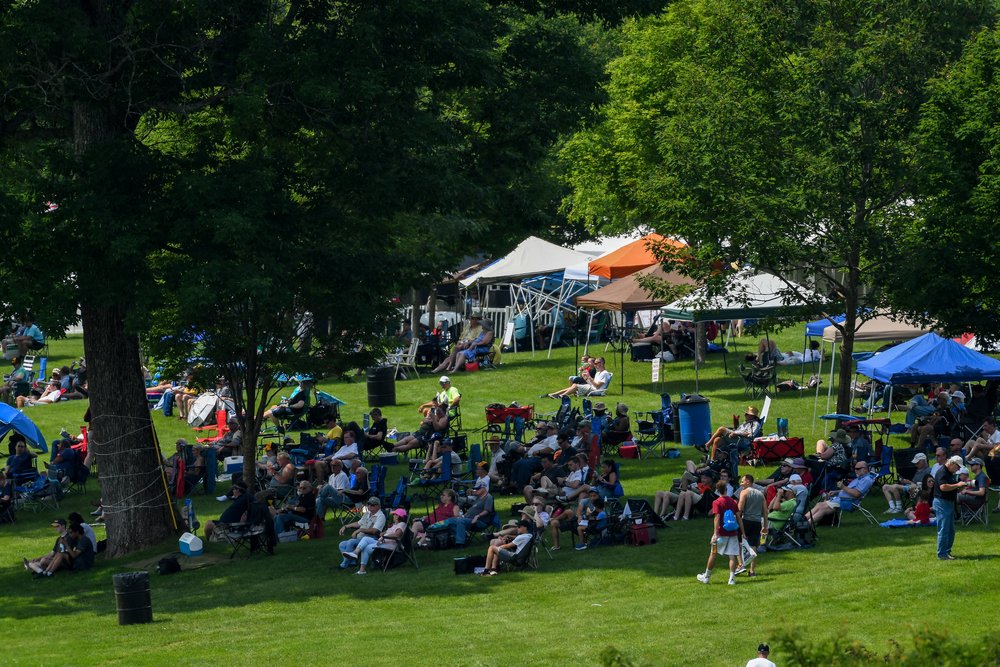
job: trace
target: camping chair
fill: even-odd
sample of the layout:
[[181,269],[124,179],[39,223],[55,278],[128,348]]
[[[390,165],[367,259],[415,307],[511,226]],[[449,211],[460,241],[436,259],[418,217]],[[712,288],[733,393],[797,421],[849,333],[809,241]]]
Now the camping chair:
[[767,551],[782,551],[800,548],[807,548],[815,546],[816,538],[815,528],[807,521],[804,507],[797,507],[787,521],[780,525],[772,524],[765,543]]
[[[230,559],[242,552],[246,558],[265,549],[269,554],[273,554],[273,547],[276,539],[272,520],[266,506],[262,503],[256,502],[251,504],[252,519],[245,522],[226,524],[218,524],[217,529],[221,530],[221,534],[225,540],[232,548]],[[254,511],[254,505],[263,507],[263,511],[259,508]]]
[[647,456],[653,455],[659,445],[661,457],[664,453],[663,426],[663,412],[659,411],[633,412],[636,425],[633,441],[639,447],[640,457],[644,451]]
[[608,380],[604,387],[598,390],[592,391],[587,395],[591,397],[600,396],[606,396],[612,384],[614,374],[609,372]]
[[754,400],[763,396],[770,396],[771,387],[776,383],[776,366],[772,364],[767,366],[759,366],[755,364],[748,367],[743,364],[739,364],[739,373],[744,382],[744,395]]
[[63,494],[63,489],[57,480],[53,480],[44,475],[36,478],[29,485],[21,487],[15,487],[16,499],[16,504],[18,508],[26,507],[35,512],[43,510],[58,510],[60,506],[60,500]]
[[417,569],[420,569],[416,559],[414,534],[409,523],[408,523],[403,535],[393,548],[376,547],[372,555],[373,567],[380,569],[384,572],[409,562]]
[[537,570],[538,566],[538,560],[537,556],[538,546],[538,537],[536,533],[532,533],[532,537],[525,546],[520,553],[515,554],[509,561],[501,561],[499,565],[508,571],[512,571],[516,569],[532,569]]
[[410,483],[410,487],[414,489],[415,497],[420,497],[424,499],[427,509],[427,514],[431,513],[431,505],[434,499],[446,488],[451,486],[453,479],[453,464],[450,456],[443,456],[441,459],[441,469],[436,477],[429,479],[417,479]]
[[977,505],[973,505],[963,502],[958,502],[958,519],[961,524],[967,526],[976,523],[980,523],[985,526],[989,526],[989,517],[990,511],[988,507],[989,503],[985,501]]
[[199,432],[204,431],[215,431],[215,435],[207,435],[204,437],[197,438],[197,442],[202,443],[211,443],[220,440],[228,431],[228,414],[225,408],[216,410],[215,415],[215,423],[196,427],[192,429]]
[[[853,508],[847,512],[858,511],[871,524],[877,526],[881,523],[869,510],[863,507],[863,501],[867,498],[867,493],[858,498]],[[840,528],[843,511],[842,507],[838,506],[834,516],[832,525]],[[869,472],[869,475],[874,477],[873,473]],[[875,486],[873,483],[869,490]]]
[[407,350],[400,349],[388,356],[386,361],[387,365],[395,366],[395,377],[403,379],[407,379],[407,370],[412,371],[415,377],[419,379],[419,372],[417,368],[418,354],[420,339],[418,336],[414,336],[411,340]]
[[897,478],[894,471],[893,464],[893,447],[886,445],[882,445],[880,460],[869,464],[869,470],[875,477],[875,484],[881,488],[886,484],[894,484]]

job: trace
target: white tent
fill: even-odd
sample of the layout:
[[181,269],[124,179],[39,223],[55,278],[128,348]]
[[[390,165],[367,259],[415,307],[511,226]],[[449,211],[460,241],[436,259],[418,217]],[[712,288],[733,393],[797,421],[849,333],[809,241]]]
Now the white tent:
[[760,319],[788,314],[792,310],[806,306],[803,296],[813,296],[809,291],[793,283],[786,282],[771,274],[763,273],[757,274],[744,270],[730,278],[727,293],[709,298],[704,287],[662,308],[661,312],[665,318],[677,320],[697,322],[740,319]]
[[517,246],[511,253],[476,273],[460,281],[463,286],[467,288],[478,284],[507,283],[522,279],[564,271],[568,266],[588,262],[592,257],[551,243],[536,237],[530,236]]

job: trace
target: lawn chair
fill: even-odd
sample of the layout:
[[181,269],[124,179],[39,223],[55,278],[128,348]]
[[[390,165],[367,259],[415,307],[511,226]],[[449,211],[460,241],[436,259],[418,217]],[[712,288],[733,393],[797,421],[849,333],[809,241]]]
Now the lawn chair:
[[214,435],[210,434],[196,439],[198,443],[211,443],[222,439],[228,431],[228,414],[225,408],[216,410],[215,415],[215,423],[196,427],[193,429],[198,432],[207,431],[215,431]]
[[776,385],[776,366],[772,364],[767,366],[759,366],[755,364],[748,366],[741,364],[739,366],[739,373],[744,382],[744,392],[746,396],[752,399],[756,399],[764,396],[770,396],[771,388]]
[[782,551],[803,548],[809,548],[815,546],[817,536],[814,527],[806,518],[806,509],[809,505],[807,501],[797,508],[786,522],[780,525],[772,524],[765,543],[767,551]]
[[515,554],[509,561],[501,561],[500,566],[508,571],[512,571],[516,569],[538,569],[538,538],[537,533],[532,533],[532,537],[519,554]]
[[[863,507],[863,502],[867,496],[867,492],[859,498],[853,508],[847,512],[858,511],[871,525],[878,526],[881,522],[869,510]],[[840,528],[843,511],[842,507],[838,507],[833,518],[832,526]],[[869,491],[876,485],[872,484]],[[870,471],[868,475],[874,476]]]
[[393,548],[389,549],[384,547],[377,546],[373,552],[372,557],[372,566],[385,572],[409,562],[417,569],[420,569],[416,559],[416,553],[414,541],[414,533],[408,523],[403,535]]
[[419,372],[417,368],[418,352],[420,341],[419,336],[414,336],[411,340],[408,349],[404,351],[401,349],[396,352],[389,355],[386,361],[387,365],[395,366],[395,377],[403,379],[407,379],[407,370],[411,371],[418,380],[419,378]]
[[893,447],[886,445],[882,445],[881,450],[881,456],[879,462],[872,462],[869,467],[870,472],[875,475],[875,484],[881,488],[886,484],[895,484],[897,478],[894,471],[893,464]]
[[427,507],[427,514],[431,514],[431,505],[433,501],[445,488],[449,488],[453,481],[453,464],[450,456],[443,456],[441,459],[441,469],[436,477],[429,479],[417,479],[410,483],[410,487],[414,490],[415,497],[419,497],[424,499]]
[[231,560],[239,553],[243,552],[246,558],[263,551],[273,555],[274,547],[277,541],[274,529],[274,523],[266,504],[255,500],[251,505],[248,514],[248,521],[228,524],[219,523],[217,527],[224,539],[233,549],[230,555]]

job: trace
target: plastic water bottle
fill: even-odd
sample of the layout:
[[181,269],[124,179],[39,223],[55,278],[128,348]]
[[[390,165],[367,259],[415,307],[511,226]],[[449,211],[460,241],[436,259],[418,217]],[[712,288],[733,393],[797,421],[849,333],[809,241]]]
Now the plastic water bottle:
[[183,517],[187,524],[188,530],[192,532],[195,524],[195,518],[192,499],[187,497],[184,502],[184,508]]
[[778,436],[781,438],[788,438],[788,422],[787,418],[777,418],[777,426]]

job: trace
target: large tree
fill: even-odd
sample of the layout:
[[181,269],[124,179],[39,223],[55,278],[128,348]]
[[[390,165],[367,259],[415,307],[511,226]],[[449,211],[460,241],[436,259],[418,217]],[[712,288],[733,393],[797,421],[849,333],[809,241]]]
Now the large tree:
[[691,245],[679,268],[723,290],[726,274],[718,270],[720,260],[771,272],[788,281],[788,299],[804,298],[824,314],[844,312],[837,410],[849,409],[854,332],[877,309],[890,306],[881,287],[884,271],[901,270],[883,263],[898,235],[903,204],[914,195],[920,164],[914,159],[920,106],[926,100],[927,80],[958,55],[965,40],[991,16],[992,4],[981,0],[935,3],[906,0],[889,3],[863,0],[805,3],[788,0],[686,0],[671,6],[662,16],[627,26],[622,56],[611,65],[610,99],[597,126],[577,136],[563,153],[574,192],[569,202],[573,215],[594,224],[642,225],[685,238]]

